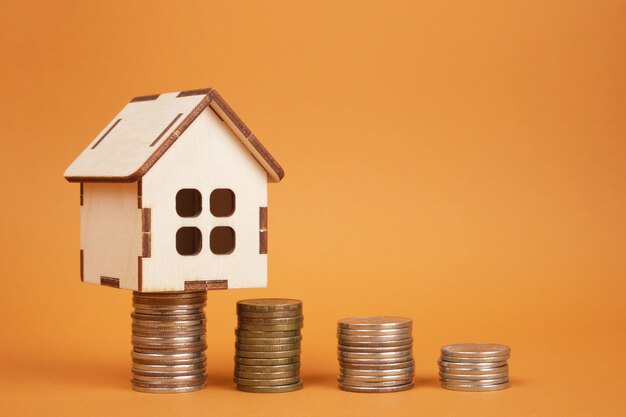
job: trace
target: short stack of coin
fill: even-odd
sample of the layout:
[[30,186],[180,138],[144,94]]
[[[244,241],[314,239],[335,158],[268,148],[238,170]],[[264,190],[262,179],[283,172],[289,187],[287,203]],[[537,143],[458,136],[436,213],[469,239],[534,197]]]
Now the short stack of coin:
[[374,393],[403,391],[412,388],[415,368],[412,352],[413,341],[412,334],[412,320],[408,318],[383,316],[355,317],[339,320],[337,332],[338,344],[338,357],[340,370],[338,381],[341,390],[356,392],[370,392]]
[[193,292],[162,292],[156,293],[134,292],[133,296],[132,331],[132,385],[134,390],[155,393],[174,393],[195,391],[204,388],[206,381],[206,319],[204,311],[207,296],[206,291],[195,291]]
[[238,389],[245,392],[266,393],[275,393],[296,391],[302,388],[303,384],[300,377],[301,330],[303,326],[303,317],[302,302],[298,300],[274,298],[242,300],[237,303],[238,326],[236,330],[236,348],[234,381]]
[[495,391],[504,389],[510,386],[507,360],[510,358],[510,348],[506,345],[483,343],[448,344],[442,348],[439,363],[439,374],[442,387],[450,390],[463,391]]

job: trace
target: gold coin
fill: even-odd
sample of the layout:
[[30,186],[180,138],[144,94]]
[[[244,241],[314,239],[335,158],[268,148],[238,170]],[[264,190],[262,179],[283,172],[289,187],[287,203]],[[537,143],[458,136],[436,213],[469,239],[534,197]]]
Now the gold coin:
[[343,385],[346,385],[354,387],[383,387],[403,385],[407,384],[413,381],[413,377],[409,377],[411,378],[400,379],[378,382],[369,382],[352,379],[346,380],[342,378],[338,378],[338,382]]
[[278,386],[257,386],[237,385],[237,389],[241,391],[255,393],[283,393],[296,391],[302,389],[303,385],[302,381],[296,383],[288,385]]
[[269,298],[262,298],[258,299],[254,299],[242,300],[237,302],[237,311],[283,311],[302,310],[302,302],[299,300],[291,299]]
[[235,372],[260,373],[272,373],[279,372],[298,371],[300,368],[300,362],[288,364],[283,365],[263,366],[247,365],[239,364],[235,364]]
[[238,317],[238,323],[241,324],[243,323],[248,324],[275,325],[277,325],[301,324],[303,321],[303,316],[296,316],[298,317],[274,318],[252,318]]
[[269,359],[284,358],[298,356],[300,355],[301,351],[300,349],[294,349],[290,350],[273,352],[245,351],[237,351],[237,356],[241,358],[248,358]]
[[264,331],[255,331],[247,330],[235,329],[235,333],[238,337],[255,338],[261,338],[265,339],[289,337],[298,337],[302,335],[300,329],[295,330],[283,331],[270,331],[272,332]]
[[192,386],[172,387],[150,386],[149,387],[133,384],[132,385],[132,389],[139,392],[150,393],[181,393],[192,392],[204,389],[206,386],[206,381],[201,384]]
[[289,378],[269,379],[260,379],[258,380],[254,379],[238,378],[234,378],[234,382],[238,385],[253,386],[275,386],[288,385],[296,383],[300,381],[300,377],[298,376]]
[[414,383],[412,382],[406,384],[394,386],[378,387],[372,387],[352,386],[346,385],[339,383],[339,387],[341,390],[353,392],[359,392],[363,393],[365,392],[374,393],[397,392],[408,390],[414,387]]
[[302,339],[302,336],[295,336],[291,337],[282,337],[260,338],[237,337],[236,342],[241,344],[262,345],[274,345],[287,344],[300,343]]
[[237,364],[255,366],[265,366],[284,365],[289,364],[300,363],[300,355],[295,356],[278,358],[251,358],[241,357],[235,356],[235,363]]
[[241,378],[255,380],[265,380],[270,379],[272,380],[286,378],[299,378],[300,373],[299,368],[295,370],[282,372],[267,372],[259,373],[247,372],[235,370],[235,378]]
[[301,323],[287,324],[264,325],[260,324],[238,323],[238,329],[242,330],[255,331],[275,332],[280,331],[289,331],[298,330],[304,327],[301,321]]
[[275,311],[251,311],[239,310],[237,313],[238,317],[245,318],[253,318],[257,319],[266,318],[281,318],[298,317],[302,317],[302,309],[295,309],[297,310]]
[[363,316],[359,317],[351,317],[342,319],[338,321],[338,327],[344,329],[368,329],[372,330],[391,329],[403,329],[412,327],[412,320],[404,317],[386,316]]
[[297,349],[300,349],[300,343],[289,344],[275,345],[255,345],[236,343],[235,346],[236,350],[243,351],[266,352],[289,351]]

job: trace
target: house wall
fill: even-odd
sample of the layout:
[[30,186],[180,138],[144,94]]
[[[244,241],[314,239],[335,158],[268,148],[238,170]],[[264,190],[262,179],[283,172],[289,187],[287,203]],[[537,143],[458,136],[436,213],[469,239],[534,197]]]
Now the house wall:
[[83,188],[83,204],[80,210],[81,227],[80,238],[83,262],[83,280],[88,283],[101,284],[101,282],[111,285],[115,280],[119,280],[119,288],[138,290],[138,258],[141,254],[141,213],[137,206],[137,183],[84,183]]
[[[142,259],[142,291],[184,290],[186,281],[228,280],[228,288],[265,287],[267,282],[267,255],[259,253],[259,217],[260,207],[267,207],[267,174],[241,142],[211,109],[206,109],[171,147],[142,179],[142,193],[143,207],[151,210],[151,257]],[[176,195],[179,189],[192,188],[199,190],[202,196],[202,211],[196,218],[181,218],[176,211]],[[176,232],[182,226],[191,226],[199,228],[202,234],[202,250],[197,255],[185,256],[179,254],[176,249]],[[225,255],[215,255],[210,250],[209,237],[214,226],[231,226],[236,233],[236,246],[233,253]],[[236,209],[230,217],[214,217],[209,208],[209,196],[215,188],[227,188],[232,190],[236,197]]]

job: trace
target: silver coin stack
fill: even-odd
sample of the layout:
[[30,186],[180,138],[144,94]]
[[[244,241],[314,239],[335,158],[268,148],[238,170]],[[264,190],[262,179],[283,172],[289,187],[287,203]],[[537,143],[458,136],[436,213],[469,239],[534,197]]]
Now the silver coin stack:
[[496,391],[510,387],[509,374],[509,369],[507,361],[510,357],[510,348],[505,345],[484,343],[449,344],[441,348],[441,356],[439,362],[439,375],[442,387],[450,390],[461,391]]
[[415,368],[412,352],[413,341],[412,334],[412,320],[408,318],[383,316],[355,317],[339,320],[337,332],[338,344],[339,376],[338,380],[339,388],[346,391],[379,393],[403,391],[412,388]]
[[176,393],[196,391],[206,387],[206,317],[204,311],[207,295],[206,291],[194,291],[192,292],[163,292],[153,293],[133,292],[132,333],[132,388],[137,391],[155,393]]
[[298,300],[269,298],[238,301],[237,307],[238,326],[236,330],[236,347],[234,381],[240,391],[260,393],[279,393],[300,390],[303,384],[300,378],[300,360],[303,320],[302,302]]

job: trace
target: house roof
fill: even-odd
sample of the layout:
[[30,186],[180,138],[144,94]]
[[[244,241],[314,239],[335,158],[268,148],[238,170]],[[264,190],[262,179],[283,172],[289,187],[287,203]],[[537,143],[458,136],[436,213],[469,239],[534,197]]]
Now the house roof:
[[135,182],[143,176],[208,106],[215,111],[247,148],[263,168],[267,171],[269,180],[278,183],[284,176],[284,170],[214,88],[204,89],[137,97],[133,98],[121,111],[99,134],[65,171],[65,178],[71,182]]

